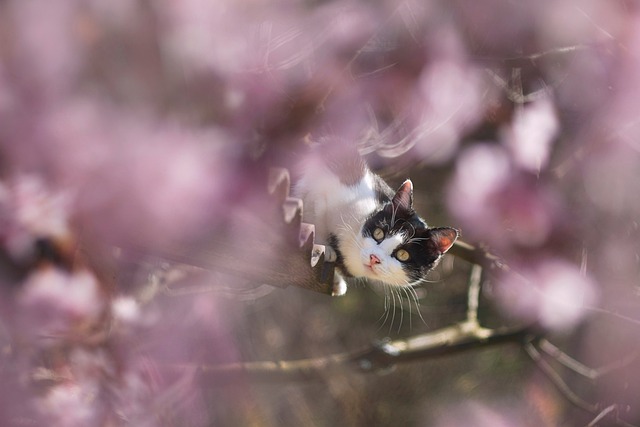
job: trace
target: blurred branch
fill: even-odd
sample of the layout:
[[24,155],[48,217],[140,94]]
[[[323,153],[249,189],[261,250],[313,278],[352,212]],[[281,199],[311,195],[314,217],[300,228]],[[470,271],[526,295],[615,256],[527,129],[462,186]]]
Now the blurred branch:
[[478,265],[490,271],[494,271],[498,270],[503,271],[509,271],[509,268],[500,257],[491,253],[484,248],[475,246],[458,239],[448,253],[464,260],[472,264]]
[[547,377],[568,401],[579,408],[592,413],[596,413],[598,409],[597,405],[592,404],[584,400],[575,393],[564,380],[543,357],[533,344],[533,342],[528,342],[524,347],[525,351]]
[[[629,427],[634,426],[618,418],[619,405],[612,405],[602,409],[600,405],[588,402],[575,393],[562,377],[544,358],[540,351],[552,358],[568,369],[590,380],[594,381],[603,375],[624,367],[636,360],[640,354],[640,350],[637,350],[618,361],[597,369],[590,368],[569,356],[545,338],[540,335],[540,331],[536,331],[535,326],[531,325],[528,329],[524,346],[525,351],[547,377],[567,400],[573,405],[587,412],[594,414],[596,418],[588,425],[595,425],[605,417],[615,414],[614,425]],[[457,241],[450,251],[454,255],[473,264],[469,280],[467,319],[468,325],[475,325],[482,330],[492,332],[492,330],[484,329],[479,326],[477,319],[478,298],[480,289],[483,266],[487,267],[490,271],[508,271],[519,276],[524,280],[528,280],[512,270],[497,256],[484,249],[476,247],[463,241]]]
[[[547,88],[540,89],[527,94],[523,94],[521,84],[518,88],[516,84],[514,88],[513,83],[509,83],[493,71],[489,69],[485,69],[485,71],[492,79],[497,86],[504,91],[510,101],[517,105],[519,105],[539,99],[543,98],[549,94],[549,89]],[[520,72],[520,68],[514,68],[514,71]]]
[[510,343],[521,343],[535,334],[535,329],[529,325],[520,327],[489,329],[482,327],[475,321],[465,321],[427,333],[418,335],[405,339],[390,341],[384,341],[374,346],[370,349],[354,356],[353,360],[363,371],[369,371],[387,368],[395,364],[453,354],[463,351],[499,344]]
[[591,380],[597,379],[600,375],[625,366],[636,358],[637,354],[633,354],[631,358],[627,357],[622,361],[597,370],[589,368],[572,358],[542,337],[530,341],[525,344],[524,349],[529,356],[564,397],[573,405],[587,412],[594,414],[595,418],[587,426],[594,426],[609,414],[615,414],[614,425],[626,427],[634,427],[634,425],[618,418],[619,405],[614,404],[602,409],[599,403],[591,403],[579,397],[564,380],[561,376],[544,358],[540,351],[536,348],[535,344],[539,345],[542,351],[566,367],[584,377]]
[[629,365],[638,358],[640,351],[636,350],[622,359],[610,364],[597,369],[590,368],[569,356],[547,340],[542,337],[538,342],[540,349],[546,354],[553,358],[561,364],[572,371],[582,376],[591,380],[597,380],[598,378],[611,372]]
[[632,425],[625,422],[617,418],[618,410],[618,405],[613,404],[609,406],[604,409],[588,424],[587,423],[587,427],[596,427],[600,421],[604,420],[607,415],[611,414],[615,414],[616,416],[615,420],[616,424],[625,426],[629,426],[633,427]]
[[581,44],[576,45],[552,48],[541,52],[537,52],[530,54],[521,55],[506,57],[500,59],[506,66],[520,67],[525,66],[540,60],[563,55],[570,54],[586,50],[595,48],[597,45]]
[[[237,202],[233,209],[233,216],[224,227],[204,233],[200,244],[193,247],[168,246],[149,250],[166,260],[228,275],[257,284],[266,284],[277,287],[294,286],[325,294],[331,294],[335,267],[335,257],[329,247],[315,243],[315,226],[302,222],[303,201],[290,196],[290,177],[287,169],[273,168],[265,178],[266,184],[258,182],[256,193]],[[240,236],[261,236],[249,245]]]
[[354,352],[340,353],[322,357],[287,361],[266,361],[233,363],[213,366],[173,365],[168,368],[184,370],[196,369],[200,375],[209,375],[217,377],[223,377],[249,373],[252,377],[262,380],[283,379],[307,379],[326,375],[329,370],[351,367],[362,372],[372,372],[389,369],[397,364],[449,355],[464,351],[508,343],[520,344],[531,339],[534,330],[528,326],[510,328],[488,329],[481,327],[475,323],[465,321],[442,329],[404,339],[382,341],[373,345],[369,348]]
[[477,313],[478,315],[479,298],[481,286],[482,272],[482,265],[474,264],[471,271],[469,281],[468,299],[467,312],[467,322],[478,322]]
[[484,264],[490,268],[503,270],[507,268],[498,257],[459,240],[450,251],[456,255],[474,264],[470,273],[469,282],[467,315],[464,321],[431,332],[397,340],[384,340],[374,344],[370,348],[316,358],[286,361],[241,362],[215,366],[179,366],[180,369],[197,369],[202,375],[231,376],[243,373],[265,380],[272,379],[305,379],[326,375],[328,370],[349,367],[365,372],[385,370],[397,364],[443,356],[499,344],[510,343],[523,344],[531,341],[537,332],[536,325],[528,325],[505,328],[489,329],[480,325],[477,317]]

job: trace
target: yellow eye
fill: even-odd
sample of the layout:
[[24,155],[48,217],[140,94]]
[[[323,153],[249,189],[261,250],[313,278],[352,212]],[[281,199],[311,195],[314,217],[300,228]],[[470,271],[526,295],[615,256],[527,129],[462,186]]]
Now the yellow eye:
[[410,255],[407,251],[403,249],[399,249],[396,253],[395,256],[399,261],[404,262],[408,261],[410,259]]
[[383,239],[385,235],[384,231],[380,228],[376,228],[373,232],[373,238],[378,241],[382,240]]

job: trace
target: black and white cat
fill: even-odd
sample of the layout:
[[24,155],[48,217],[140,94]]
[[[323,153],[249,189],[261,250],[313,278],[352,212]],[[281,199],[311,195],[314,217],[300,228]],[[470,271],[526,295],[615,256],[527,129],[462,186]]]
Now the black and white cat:
[[339,273],[334,281],[333,295],[343,295],[346,291],[346,283],[342,276],[349,278],[364,278],[399,287],[409,286],[425,278],[428,271],[435,267],[440,258],[451,248],[460,233],[452,227],[429,228],[427,224],[413,209],[413,188],[411,180],[406,180],[396,192],[381,178],[370,170],[352,145],[335,143],[316,145],[303,165],[300,178],[293,192],[304,201],[303,220],[316,225],[316,239],[334,250]]

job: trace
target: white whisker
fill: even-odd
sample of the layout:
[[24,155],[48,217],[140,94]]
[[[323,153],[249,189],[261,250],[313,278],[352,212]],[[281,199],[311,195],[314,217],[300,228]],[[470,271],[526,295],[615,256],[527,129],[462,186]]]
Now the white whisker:
[[410,287],[409,286],[408,291],[411,295],[415,304],[417,311],[418,314],[422,322],[425,326],[428,326],[421,312],[419,303],[419,299],[417,293],[417,292],[414,287]]
[[396,301],[394,289],[390,287],[390,292],[392,299],[393,305],[391,318],[391,322],[389,328],[389,335],[391,335],[391,333],[393,326],[395,322],[396,308]]
[[402,296],[399,292],[404,288],[400,287],[399,286],[396,290],[398,298],[400,305],[400,321],[398,326],[397,333],[400,333],[403,322],[404,316],[404,311],[402,301]]
[[429,238],[413,237],[407,242],[410,243],[422,241],[426,241],[430,239]]
[[382,322],[378,328],[376,332],[380,331],[384,326],[385,325],[389,315],[390,302],[388,285],[387,285],[383,283],[384,297],[384,311],[376,323],[380,322],[382,319]]
[[396,220],[395,219],[398,207],[394,206],[392,202],[392,210],[391,225],[392,229],[395,225]]
[[412,329],[412,309],[411,300],[408,293],[407,288],[408,287],[402,287],[401,289],[407,298],[409,311],[409,326],[410,332]]
[[411,237],[410,237],[406,240],[410,241],[412,240],[416,233],[416,230],[414,226],[410,223],[407,224],[411,227],[412,231],[412,233]]

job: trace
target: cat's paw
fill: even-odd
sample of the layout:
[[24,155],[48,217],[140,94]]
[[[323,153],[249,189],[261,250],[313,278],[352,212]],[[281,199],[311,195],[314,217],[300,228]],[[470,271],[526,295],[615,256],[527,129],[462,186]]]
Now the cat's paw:
[[333,280],[331,296],[341,296],[345,294],[347,290],[347,285],[345,281],[340,275],[336,273]]

